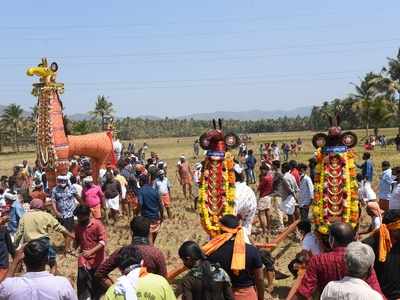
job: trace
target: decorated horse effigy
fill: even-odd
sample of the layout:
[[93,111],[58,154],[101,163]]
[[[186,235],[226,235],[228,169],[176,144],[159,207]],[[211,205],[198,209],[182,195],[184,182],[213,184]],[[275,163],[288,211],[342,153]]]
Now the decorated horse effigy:
[[316,155],[317,164],[316,168],[314,200],[312,204],[313,220],[317,231],[324,235],[328,233],[330,224],[337,222],[350,223],[354,229],[357,226],[359,218],[358,189],[356,177],[356,166],[354,160],[355,154],[352,148],[357,144],[357,137],[352,131],[342,132],[340,125],[340,120],[337,114],[335,118],[329,117],[330,121],[330,127],[327,134],[321,133],[314,135],[312,142],[314,146],[317,150]]
[[201,223],[204,229],[210,237],[214,237],[220,233],[220,229],[219,220],[222,215],[234,213],[235,184],[234,163],[234,156],[228,151],[238,146],[239,140],[238,136],[233,133],[225,134],[222,129],[222,120],[218,119],[218,128],[215,120],[213,120],[213,129],[201,135],[199,141],[202,148],[207,151],[206,157],[203,162],[203,166],[200,180],[198,200]]
[[49,66],[45,57],[38,66],[27,69],[27,76],[33,76],[35,75],[39,77],[39,83],[34,83],[33,86],[32,94],[38,98],[37,106],[36,135],[37,159],[39,163],[45,170],[48,180],[48,184],[50,188],[56,185],[56,177],[67,173],[69,166],[69,159],[75,155],[82,156],[87,156],[91,158],[91,162],[93,175],[93,179],[97,181],[99,169],[110,161],[114,161],[113,146],[112,129],[102,132],[76,136],[72,135],[67,135],[63,110],[63,105],[59,96],[64,92],[64,84],[56,81],[56,77],[58,69],[58,65],[54,62]]

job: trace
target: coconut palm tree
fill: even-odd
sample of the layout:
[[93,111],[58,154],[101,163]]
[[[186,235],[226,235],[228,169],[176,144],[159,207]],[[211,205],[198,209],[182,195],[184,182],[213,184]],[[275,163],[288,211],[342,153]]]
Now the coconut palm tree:
[[99,95],[95,104],[95,109],[91,113],[94,117],[98,118],[102,118],[101,119],[102,128],[104,129],[104,116],[112,114],[114,111],[112,102],[108,101],[108,98],[103,95]]
[[19,152],[19,147],[18,138],[21,130],[24,123],[23,110],[19,105],[14,104],[10,104],[10,105],[6,107],[1,117],[1,121],[6,129],[10,131],[13,135],[14,140],[17,152]]
[[369,133],[371,112],[371,108],[372,104],[376,97],[378,93],[377,87],[374,81],[380,75],[370,72],[365,75],[364,79],[362,79],[359,85],[352,83],[355,89],[355,93],[351,94],[350,98],[351,97],[356,100],[353,106],[353,110],[361,112],[361,117],[364,123],[366,132],[366,138],[369,138]]
[[383,69],[382,71],[388,75],[385,82],[388,89],[388,90],[392,92],[393,92],[394,90],[398,97],[397,109],[398,129],[400,134],[400,48],[395,58],[388,58],[388,67]]

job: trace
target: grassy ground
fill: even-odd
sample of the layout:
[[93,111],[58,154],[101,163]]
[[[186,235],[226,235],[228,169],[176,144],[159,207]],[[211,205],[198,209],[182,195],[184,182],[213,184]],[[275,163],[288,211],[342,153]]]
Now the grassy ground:
[[[172,210],[174,214],[173,218],[164,222],[156,244],[166,255],[169,269],[179,262],[177,251],[180,244],[186,240],[194,240],[201,243],[206,242],[206,236],[200,226],[197,213],[192,208],[192,203],[184,199],[175,174],[175,167],[178,157],[183,154],[190,158],[192,157],[192,144],[195,137],[187,138],[173,138],[151,139],[134,141],[140,146],[145,140],[149,145],[149,151],[154,151],[160,154],[160,157],[168,163],[168,176],[173,185],[172,192]],[[314,149],[311,144],[312,132],[292,132],[288,133],[281,133],[252,135],[253,142],[248,146],[258,153],[258,144],[275,141],[281,142],[285,141],[289,142],[300,137],[304,140],[303,150],[298,156],[293,158],[299,161],[306,161],[312,156]],[[108,227],[108,240],[107,249],[109,253],[130,242],[130,237],[127,218],[121,218],[115,226]],[[279,270],[289,274],[287,264],[299,250],[299,245],[288,238],[274,251],[274,255],[278,257],[276,265]],[[393,166],[400,165],[400,156],[395,150],[394,146],[390,146],[386,149],[376,148],[372,155],[375,167],[374,187],[377,187],[378,174],[380,170],[380,165],[383,160],[389,160]],[[13,166],[24,159],[28,159],[32,165],[35,158],[34,153],[25,153],[0,155],[0,175],[9,175]],[[76,258],[69,256],[65,258],[59,255],[60,272],[75,281],[76,279],[77,262]],[[291,278],[283,281],[277,281],[275,293],[266,299],[284,299],[293,282]],[[394,137],[397,130],[387,129],[380,132],[388,137]],[[359,154],[359,163],[363,151],[362,147],[358,146],[355,151]],[[268,237],[264,236],[256,236],[257,241],[266,241]],[[56,236],[56,244],[61,246],[62,242],[61,237]],[[364,136],[364,131],[356,131],[359,136]],[[190,159],[191,164],[196,162]]]

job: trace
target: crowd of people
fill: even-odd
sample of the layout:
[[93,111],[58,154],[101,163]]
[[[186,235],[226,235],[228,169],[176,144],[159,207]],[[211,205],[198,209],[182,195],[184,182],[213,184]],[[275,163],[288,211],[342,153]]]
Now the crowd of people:
[[[73,157],[68,173],[58,176],[54,187],[50,186],[47,175],[37,162],[32,168],[26,160],[15,167],[11,176],[0,178],[0,299],[140,299],[169,300],[181,295],[184,300],[193,299],[217,300],[222,299],[264,299],[265,294],[274,292],[274,280],[290,277],[275,269],[274,256],[268,251],[254,246],[255,236],[268,237],[281,233],[293,222],[299,221],[293,239],[300,242],[301,250],[289,263],[288,269],[293,277],[299,281],[293,299],[310,299],[318,295],[323,299],[400,299],[400,186],[397,182],[400,168],[392,167],[389,161],[383,161],[378,190],[374,190],[372,182],[375,174],[370,152],[364,153],[358,176],[360,207],[369,217],[367,223],[355,229],[344,223],[332,224],[327,239],[313,231],[310,207],[313,201],[316,160],[310,157],[307,164],[289,160],[289,154],[296,156],[302,149],[303,140],[284,144],[280,147],[274,142],[260,145],[260,159],[255,158],[253,150],[241,145],[234,166],[235,180],[235,215],[224,215],[220,220],[222,234],[202,246],[193,241],[186,241],[176,250],[188,271],[175,287],[168,281],[166,260],[162,250],[154,246],[163,220],[175,217],[171,207],[172,187],[167,163],[154,152],[146,159],[142,148],[135,154],[133,143],[120,156],[116,166],[108,165],[97,176],[91,172],[90,159],[83,157]],[[196,189],[200,182],[202,162],[191,164],[182,154],[176,165],[176,177],[182,189],[183,197],[197,208]],[[123,218],[129,218],[131,243],[107,254],[108,230]],[[58,273],[57,255],[70,255],[77,258],[77,282],[72,282]],[[55,249],[52,231],[64,235],[63,253]],[[117,268],[121,275],[114,281],[109,274]],[[200,157],[197,140],[194,147],[195,157]]]

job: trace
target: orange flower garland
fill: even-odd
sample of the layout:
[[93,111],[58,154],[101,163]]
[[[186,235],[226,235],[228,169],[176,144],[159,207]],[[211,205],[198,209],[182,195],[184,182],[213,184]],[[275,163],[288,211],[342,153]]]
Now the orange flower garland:
[[[317,171],[315,179],[315,191],[314,200],[312,205],[313,221],[320,233],[327,234],[331,223],[331,218],[333,215],[329,208],[329,204],[333,202],[335,206],[337,203],[331,201],[332,193],[328,187],[331,174],[328,174],[331,161],[328,154],[323,154],[319,148],[316,153],[317,164],[316,169]],[[356,173],[354,159],[354,151],[345,151],[347,152],[333,154],[343,165],[341,179],[337,179],[339,186],[339,190],[336,194],[340,195],[344,198],[339,199],[342,206],[341,210],[337,209],[341,214],[341,221],[350,224],[354,227],[357,225],[359,217]]]
[[[205,167],[202,174],[200,182],[198,203],[200,216],[203,227],[211,237],[219,234],[220,230],[219,219],[222,215],[234,213],[235,183],[235,177],[233,169],[234,165],[233,157],[229,152],[225,152],[225,157],[223,161],[216,161],[210,160],[206,161]],[[210,182],[210,180],[219,181],[219,178],[210,178],[210,168],[212,168],[211,163],[216,167],[222,167],[222,184],[218,186],[217,182]],[[208,202],[210,196],[214,198],[212,200],[216,202],[223,201],[222,210],[217,214],[211,211]],[[221,186],[224,191],[217,191]]]

